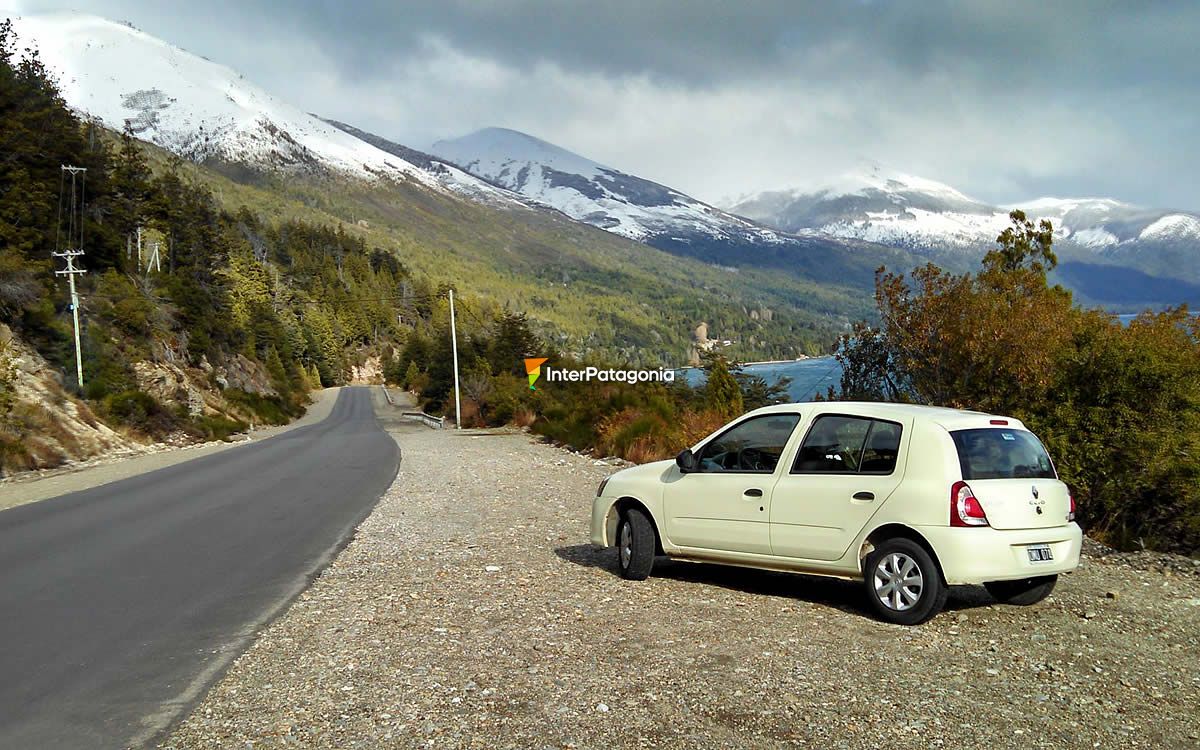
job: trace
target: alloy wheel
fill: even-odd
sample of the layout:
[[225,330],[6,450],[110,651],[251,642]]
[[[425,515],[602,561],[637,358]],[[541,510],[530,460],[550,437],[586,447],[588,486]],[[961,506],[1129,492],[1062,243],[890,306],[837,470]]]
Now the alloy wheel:
[[924,577],[918,564],[908,555],[898,552],[893,552],[880,560],[874,571],[874,588],[877,596],[884,607],[896,611],[904,611],[910,609],[920,601],[924,586]]

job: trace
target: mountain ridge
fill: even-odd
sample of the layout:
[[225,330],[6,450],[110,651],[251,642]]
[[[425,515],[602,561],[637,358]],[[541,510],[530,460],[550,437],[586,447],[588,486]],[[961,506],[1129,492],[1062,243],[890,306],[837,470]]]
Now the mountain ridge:
[[473,174],[520,194],[537,203],[553,207],[573,219],[675,254],[731,269],[762,268],[817,282],[853,286],[866,291],[873,285],[874,269],[881,265],[907,269],[914,265],[912,257],[901,249],[861,241],[814,234],[796,236],[729,213],[675,189],[596,162],[527,134],[504,128],[486,128],[455,139],[439,141],[430,150]]
[[1033,219],[1050,219],[1054,224],[1059,245],[1108,253],[1123,251],[1122,244],[1140,240],[1200,239],[1200,212],[1147,208],[1105,197],[1069,198],[1044,197],[1008,204],[992,204],[969,197],[944,183],[897,173],[874,172],[869,175],[857,175],[820,187],[762,191],[735,199],[726,206],[729,211],[783,230],[800,233],[822,233],[908,247],[932,245],[973,252],[990,243],[1009,224],[1008,213],[1017,208]]

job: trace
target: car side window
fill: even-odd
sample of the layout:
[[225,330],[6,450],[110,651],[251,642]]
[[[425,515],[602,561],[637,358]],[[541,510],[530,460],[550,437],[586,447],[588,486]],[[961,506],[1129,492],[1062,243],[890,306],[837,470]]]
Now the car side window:
[[863,450],[872,421],[867,418],[832,415],[824,415],[815,421],[799,451],[793,467],[793,473],[858,473]]
[[799,416],[795,414],[772,414],[750,419],[737,425],[718,436],[704,446],[699,455],[700,472],[715,473],[719,472],[774,473],[788,440],[799,421]]
[[866,474],[876,474],[887,475],[893,473],[897,464],[902,428],[900,424],[877,420],[872,422],[860,466],[860,472]]
[[893,472],[897,463],[902,427],[896,423],[862,417],[839,415],[823,415],[816,419],[797,454],[791,473],[858,473],[887,475]]

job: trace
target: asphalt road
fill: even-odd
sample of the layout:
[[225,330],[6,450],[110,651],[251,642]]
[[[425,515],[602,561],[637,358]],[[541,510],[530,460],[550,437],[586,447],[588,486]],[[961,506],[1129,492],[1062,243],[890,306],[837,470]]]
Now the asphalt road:
[[250,640],[256,629],[283,608],[343,545],[394,478],[399,464],[399,446],[378,424],[368,388],[344,388],[326,420],[252,444],[99,487],[0,512],[0,748],[120,748],[147,744],[191,705]]

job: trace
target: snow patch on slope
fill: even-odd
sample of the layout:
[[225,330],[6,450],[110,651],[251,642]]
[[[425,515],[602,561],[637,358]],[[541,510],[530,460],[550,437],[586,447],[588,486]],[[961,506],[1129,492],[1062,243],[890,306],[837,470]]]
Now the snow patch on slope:
[[1163,217],[1146,227],[1140,234],[1140,238],[1145,239],[1162,240],[1166,239],[1200,241],[1200,219],[1194,216],[1182,214],[1172,214]]
[[921,194],[959,203],[978,203],[949,185],[930,179],[895,171],[886,170],[880,166],[876,165],[865,171],[849,172],[822,183],[817,191],[835,195],[866,194],[870,191],[877,191],[899,195],[907,193]]
[[602,169],[601,165],[560,147],[524,133],[506,128],[492,127],[483,129],[462,138],[440,141],[431,148],[438,155],[455,162],[474,173],[494,175],[502,182],[515,181],[518,177],[511,171],[515,165],[534,164],[590,178],[599,175]]

